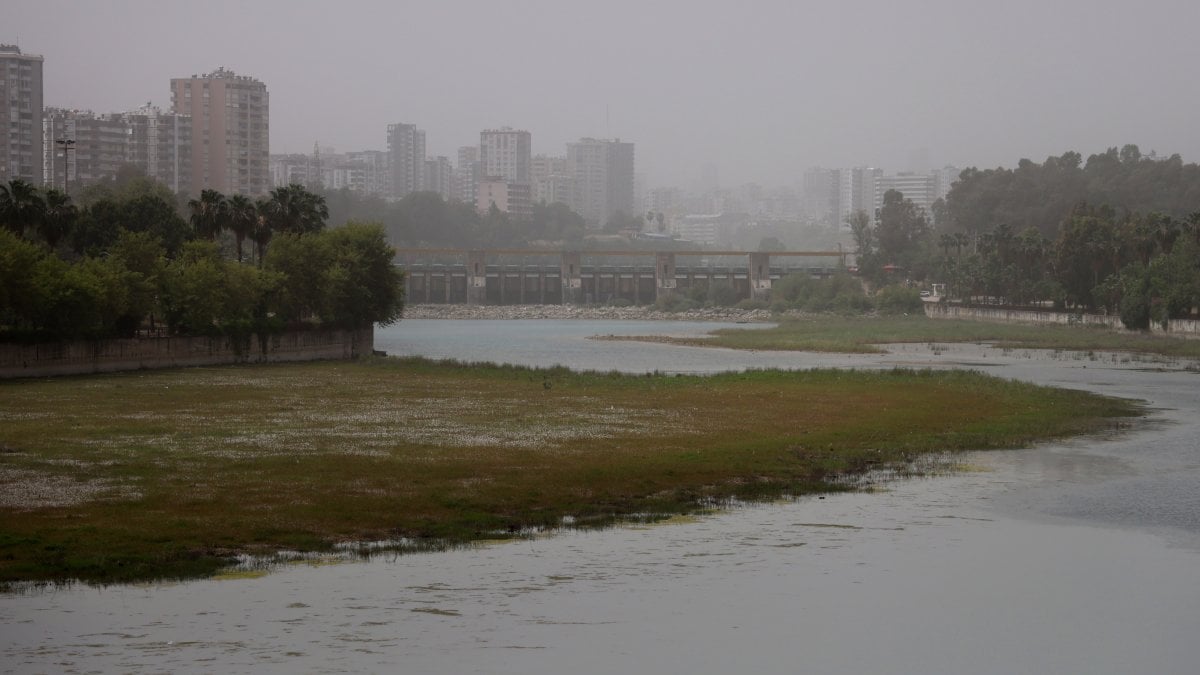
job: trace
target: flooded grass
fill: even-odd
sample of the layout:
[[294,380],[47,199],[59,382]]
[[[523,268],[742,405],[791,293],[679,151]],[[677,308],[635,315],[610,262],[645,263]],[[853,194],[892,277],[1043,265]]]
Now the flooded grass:
[[98,583],[206,576],[240,560],[271,560],[319,553],[369,555],[379,550],[428,550],[455,543],[514,537],[563,526],[599,526],[645,514],[688,514],[721,503],[858,488],[873,475],[903,475],[928,457],[965,449],[1005,448],[1114,426],[1114,419],[1140,413],[1131,403],[960,372],[761,371],[711,376],[625,375],[403,359],[193,369],[0,382],[0,582],[82,580]]
[[684,345],[759,350],[807,351],[841,353],[879,353],[885,350],[878,345],[893,343],[928,343],[935,351],[937,343],[993,343],[1001,349],[1052,349],[1079,352],[1087,359],[1099,358],[1094,352],[1125,352],[1160,355],[1167,357],[1200,359],[1200,340],[1141,333],[1121,333],[1098,327],[1009,324],[964,320],[929,319],[923,316],[895,317],[852,317],[822,316],[781,322],[777,327],[749,330],[733,328],[716,330],[708,337],[608,336],[602,339],[649,341]]

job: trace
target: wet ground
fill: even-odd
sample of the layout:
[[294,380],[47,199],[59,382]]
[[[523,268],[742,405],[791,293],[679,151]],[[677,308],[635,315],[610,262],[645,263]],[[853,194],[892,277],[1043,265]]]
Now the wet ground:
[[683,522],[579,532],[441,553],[377,557],[374,561],[287,565],[263,577],[99,589],[82,587],[0,597],[0,670],[19,672],[168,671],[285,672],[609,673],[614,672],[1195,673],[1200,654],[1200,559],[1200,377],[1185,364],[1105,355],[994,350],[983,346],[908,345],[881,357],[740,352],[587,340],[589,334],[700,333],[711,326],[599,322],[406,322],[379,335],[377,348],[404,353],[533,364],[555,362],[581,368],[699,372],[743,367],[888,366],[972,367],[999,375],[1147,400],[1154,412],[1134,429],[1034,449],[971,455],[964,473],[891,483],[882,491],[739,508]]

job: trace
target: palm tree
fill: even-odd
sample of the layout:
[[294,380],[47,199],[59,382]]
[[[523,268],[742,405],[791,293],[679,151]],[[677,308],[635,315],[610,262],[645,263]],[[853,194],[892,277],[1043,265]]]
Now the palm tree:
[[235,194],[227,200],[228,228],[235,234],[238,263],[242,262],[243,256],[243,242],[254,230],[259,223],[260,217],[257,205],[245,195]]
[[263,198],[256,201],[254,205],[256,214],[255,224],[248,234],[255,245],[259,268],[262,266],[266,249],[273,235],[271,213],[273,206],[270,200]]
[[955,245],[955,240],[953,236],[949,234],[942,234],[939,238],[939,246],[943,251],[944,256],[949,257],[949,249]]
[[274,232],[303,234],[322,230],[328,217],[328,210],[324,197],[311,192],[298,183],[276,188],[270,193],[266,215]]
[[68,195],[64,192],[51,188],[46,191],[44,202],[45,208],[41,220],[36,225],[37,232],[52,250],[56,249],[59,243],[71,230],[78,216],[78,211]]
[[227,203],[225,197],[220,192],[210,189],[206,189],[201,192],[200,198],[189,200],[188,205],[191,215],[190,220],[197,235],[211,241],[225,228],[227,220]]
[[968,238],[965,232],[955,232],[953,235],[954,245],[956,249],[956,256],[961,257],[963,248],[968,244]]
[[35,186],[21,179],[12,179],[7,185],[0,184],[0,224],[18,236],[24,236],[26,229],[36,229],[44,217],[46,206]]

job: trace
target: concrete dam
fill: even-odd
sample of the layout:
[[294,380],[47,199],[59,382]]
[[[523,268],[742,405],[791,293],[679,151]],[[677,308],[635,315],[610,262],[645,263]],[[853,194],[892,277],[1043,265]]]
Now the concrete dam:
[[398,248],[396,260],[405,272],[408,303],[501,305],[510,304],[592,304],[624,300],[634,304],[650,304],[665,296],[681,294],[722,284],[730,286],[740,299],[766,299],[774,281],[795,272],[823,278],[845,268],[848,251],[551,251],[531,249],[497,249],[483,250]]

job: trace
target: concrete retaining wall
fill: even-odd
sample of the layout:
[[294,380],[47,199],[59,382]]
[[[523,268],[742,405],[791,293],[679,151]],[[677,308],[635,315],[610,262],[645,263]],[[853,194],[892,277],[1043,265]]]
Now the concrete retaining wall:
[[260,340],[257,335],[240,344],[227,337],[176,337],[57,342],[28,345],[0,344],[0,378],[35,377],[207,365],[345,359],[371,354],[374,344],[373,328],[357,331],[325,330],[287,332]]
[[[964,319],[1013,323],[1098,326],[1121,332],[1127,332],[1118,316],[1089,314],[985,307],[971,307],[932,302],[926,302],[924,307],[926,315],[931,318]],[[1150,332],[1192,338],[1200,338],[1200,320],[1170,320],[1165,328],[1158,324],[1152,324]]]

